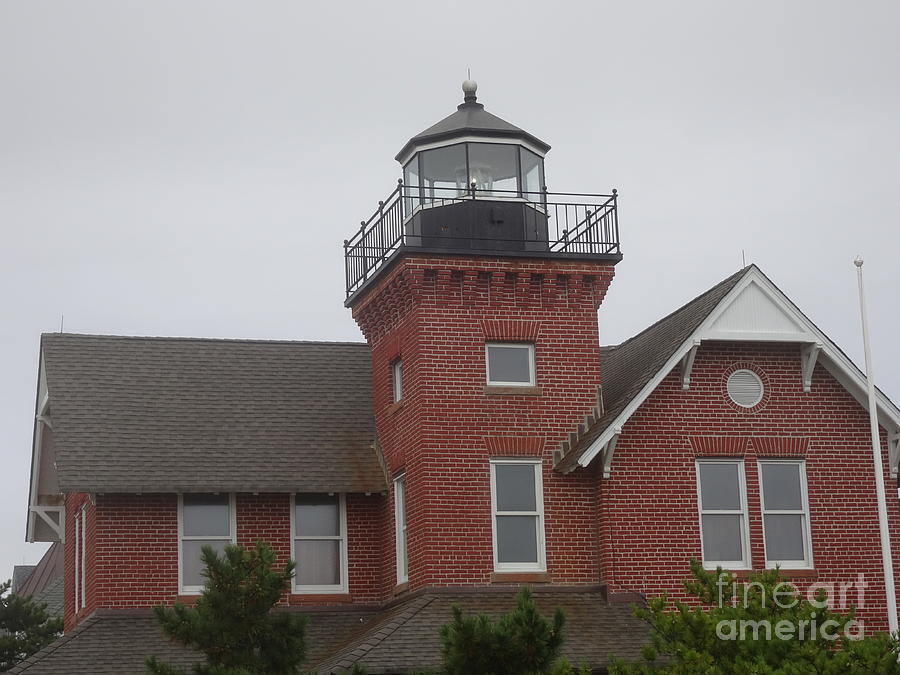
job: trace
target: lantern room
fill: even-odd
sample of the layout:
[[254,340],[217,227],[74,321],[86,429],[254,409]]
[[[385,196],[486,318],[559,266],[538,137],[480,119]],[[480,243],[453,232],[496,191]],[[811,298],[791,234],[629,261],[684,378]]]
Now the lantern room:
[[450,198],[468,196],[502,198],[522,198],[539,203],[544,185],[544,158],[550,146],[523,130],[486,111],[476,98],[477,84],[470,79],[463,83],[464,100],[453,114],[410,139],[396,157],[403,167],[403,184],[409,187],[408,205],[413,208]]
[[550,193],[546,187],[545,158],[551,146],[531,134],[491,113],[477,100],[477,84],[467,79],[462,86],[464,97],[454,113],[409,139],[396,156],[403,172],[396,188],[344,244],[348,303],[383,268],[405,252],[542,257],[602,258],[616,263],[620,258],[615,190],[610,194]]

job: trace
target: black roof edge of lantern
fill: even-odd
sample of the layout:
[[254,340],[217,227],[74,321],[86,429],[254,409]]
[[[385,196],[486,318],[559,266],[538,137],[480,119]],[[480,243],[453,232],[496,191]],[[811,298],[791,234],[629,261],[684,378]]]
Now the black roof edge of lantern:
[[483,104],[477,102],[474,83],[467,80],[463,85],[472,85],[468,88],[464,87],[465,96],[464,102],[457,106],[457,111],[408,140],[395,158],[400,163],[417,146],[466,136],[492,138],[509,138],[524,141],[545,154],[550,150],[551,146],[528,132],[486,111]]

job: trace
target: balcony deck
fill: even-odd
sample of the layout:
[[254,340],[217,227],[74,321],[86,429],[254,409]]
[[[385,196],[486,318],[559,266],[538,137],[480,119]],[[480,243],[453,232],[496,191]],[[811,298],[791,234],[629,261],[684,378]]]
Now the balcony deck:
[[619,241],[616,190],[609,195],[492,190],[484,191],[471,188],[460,193],[457,189],[405,185],[398,180],[398,186],[350,239],[345,241],[346,305],[375,278],[383,268],[403,252],[550,258],[567,258],[618,261],[622,258]]

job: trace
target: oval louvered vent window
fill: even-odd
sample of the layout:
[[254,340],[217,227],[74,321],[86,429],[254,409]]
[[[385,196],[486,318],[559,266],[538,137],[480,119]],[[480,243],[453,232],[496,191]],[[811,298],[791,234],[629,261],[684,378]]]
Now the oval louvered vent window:
[[748,408],[754,407],[762,400],[763,394],[763,384],[759,377],[752,370],[743,369],[734,371],[728,378],[727,383],[727,391],[729,396],[733,402],[740,406]]

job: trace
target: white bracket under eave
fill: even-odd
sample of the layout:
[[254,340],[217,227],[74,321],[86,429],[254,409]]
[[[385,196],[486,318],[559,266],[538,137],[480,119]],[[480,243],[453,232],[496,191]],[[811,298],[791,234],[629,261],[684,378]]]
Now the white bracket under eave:
[[700,345],[700,340],[695,340],[689,351],[682,358],[680,364],[681,368],[682,386],[682,390],[689,390],[691,374],[697,352]]
[[890,470],[891,478],[896,479],[898,476],[898,463],[900,463],[900,430],[895,430],[888,433],[888,443]]
[[[31,506],[30,511],[42,519],[54,532],[57,536],[59,541],[64,541],[65,535],[64,530],[65,516],[64,518],[65,507],[61,506]],[[51,514],[55,514],[56,518],[52,517]]]
[[621,434],[621,428],[615,428],[612,436],[608,442],[605,445],[602,451],[602,455],[603,478],[606,479],[610,477],[611,471],[611,463],[618,439]]
[[803,387],[803,391],[807,393],[811,391],[812,377],[813,373],[819,354],[823,347],[822,343],[815,342],[802,347],[801,352],[802,383]]

